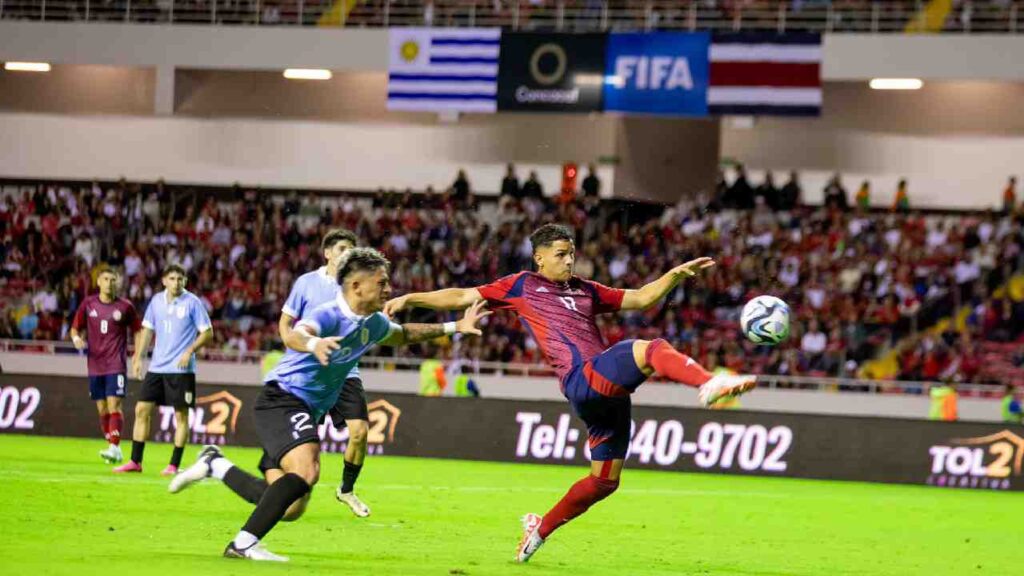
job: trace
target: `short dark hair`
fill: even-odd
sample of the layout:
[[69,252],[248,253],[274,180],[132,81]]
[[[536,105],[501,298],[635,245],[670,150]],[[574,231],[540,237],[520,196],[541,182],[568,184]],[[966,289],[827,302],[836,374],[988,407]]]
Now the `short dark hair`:
[[346,278],[350,275],[358,272],[367,271],[374,271],[380,268],[388,269],[390,265],[389,260],[381,253],[373,248],[365,247],[357,247],[347,251],[342,258],[338,266],[338,270],[336,280],[339,285],[343,285]]
[[118,271],[114,267],[109,264],[105,263],[100,263],[96,268],[95,272],[97,280],[102,274],[108,273],[116,276],[119,275]]
[[530,237],[530,241],[534,252],[543,247],[548,246],[557,241],[565,240],[574,243],[575,239],[575,235],[571,229],[565,226],[556,224],[547,224],[542,226],[533,232]]
[[161,278],[165,278],[170,274],[176,272],[187,278],[187,273],[183,266],[176,263],[172,263],[167,265],[164,269],[162,273]]
[[358,238],[352,231],[339,228],[330,230],[322,239],[321,250],[325,251],[331,248],[336,244],[343,241],[348,241],[354,248],[358,243]]

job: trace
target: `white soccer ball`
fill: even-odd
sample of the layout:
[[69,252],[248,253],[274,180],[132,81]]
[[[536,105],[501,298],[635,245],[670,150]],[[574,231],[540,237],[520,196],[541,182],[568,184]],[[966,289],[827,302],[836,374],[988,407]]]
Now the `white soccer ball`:
[[741,313],[740,321],[743,334],[752,342],[765,345],[777,345],[788,337],[790,330],[790,308],[783,300],[773,296],[762,295],[754,298],[747,302]]

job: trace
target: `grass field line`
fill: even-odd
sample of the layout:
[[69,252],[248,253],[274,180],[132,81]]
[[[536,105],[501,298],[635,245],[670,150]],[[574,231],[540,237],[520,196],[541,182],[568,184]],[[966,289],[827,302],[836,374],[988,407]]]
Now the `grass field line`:
[[[0,469],[0,479],[20,479],[34,482],[59,484],[64,483],[86,484],[95,483],[105,484],[113,481],[121,483],[167,486],[170,478],[158,478],[134,475],[98,475],[94,473],[63,472],[58,476],[42,472]],[[822,494],[808,494],[754,491],[705,490],[698,489],[637,488],[622,487],[621,494],[686,497],[691,496],[703,497],[754,498],[788,500],[792,499],[807,500],[833,500],[841,497]],[[371,490],[392,491],[416,491],[466,493],[536,493],[559,494],[565,492],[566,487],[540,486],[503,487],[499,486],[426,486],[417,484],[367,483],[367,488]],[[217,481],[203,481],[200,486],[210,487],[218,485]],[[875,496],[882,499],[886,496]]]

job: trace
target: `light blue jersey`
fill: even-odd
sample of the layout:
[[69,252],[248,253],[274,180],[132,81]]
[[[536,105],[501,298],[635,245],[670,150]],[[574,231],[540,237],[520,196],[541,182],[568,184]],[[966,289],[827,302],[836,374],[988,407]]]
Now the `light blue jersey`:
[[[335,279],[328,274],[326,266],[302,275],[296,280],[281,312],[300,320],[313,310],[322,304],[334,301],[340,292],[340,288]],[[352,378],[360,378],[359,365],[354,365],[348,376]]]
[[187,367],[183,369],[177,366],[179,358],[195,340],[199,333],[211,328],[211,321],[204,306],[198,297],[185,289],[179,297],[170,302],[166,291],[155,294],[150,301],[145,313],[142,325],[155,332],[155,343],[149,371],[162,374],[195,373],[195,355],[193,354]]
[[391,322],[380,311],[366,316],[355,315],[339,291],[333,301],[321,305],[308,312],[297,326],[310,328],[319,337],[341,337],[340,348],[333,353],[327,366],[322,366],[313,354],[288,349],[281,361],[264,378],[264,382],[276,381],[279,387],[301,399],[308,405],[317,421],[324,416],[335,404],[345,380],[362,355],[370,348],[396,331],[401,330],[400,326]]

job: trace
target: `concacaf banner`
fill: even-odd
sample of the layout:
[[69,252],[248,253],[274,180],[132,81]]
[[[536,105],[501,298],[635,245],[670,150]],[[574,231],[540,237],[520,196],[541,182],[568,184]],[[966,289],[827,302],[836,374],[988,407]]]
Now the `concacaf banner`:
[[702,117],[710,115],[764,115],[819,116],[822,106],[821,62],[822,56],[821,35],[809,33],[774,34],[764,33],[715,34],[674,32],[593,34],[505,33],[496,28],[397,28],[389,30],[389,58],[388,109],[397,111],[464,112],[524,111],[545,112],[586,112],[604,111],[634,114]]

